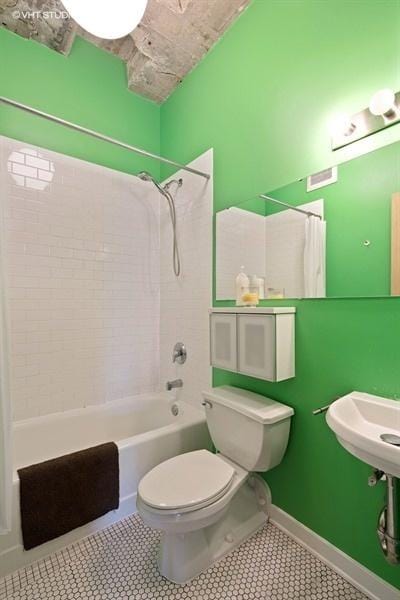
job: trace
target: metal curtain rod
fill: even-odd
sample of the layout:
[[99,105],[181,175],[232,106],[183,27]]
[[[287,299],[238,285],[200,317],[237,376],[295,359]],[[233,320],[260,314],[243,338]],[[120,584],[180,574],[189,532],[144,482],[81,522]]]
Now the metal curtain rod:
[[291,205],[284,202],[263,194],[259,194],[259,197],[263,199],[268,200],[283,206],[287,207],[287,208],[307,215],[308,216],[313,216],[319,218],[321,221],[322,219],[321,215],[308,211],[299,208]]
[[27,105],[18,102],[5,97],[0,96],[0,102],[7,105],[20,109],[26,112],[43,118],[79,132],[95,138],[129,150],[143,156],[157,160],[164,163],[203,177],[209,180],[210,176],[209,174],[160,156],[128,144],[74,123],[44,112]]

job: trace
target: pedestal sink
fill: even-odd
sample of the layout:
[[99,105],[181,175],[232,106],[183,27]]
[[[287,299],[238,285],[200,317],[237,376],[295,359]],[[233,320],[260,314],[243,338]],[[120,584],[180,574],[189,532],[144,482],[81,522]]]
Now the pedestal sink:
[[335,434],[339,442],[348,452],[376,469],[374,477],[369,479],[374,486],[379,479],[386,479],[387,489],[387,503],[379,517],[377,533],[384,553],[388,561],[393,564],[400,564],[400,402],[360,392],[353,392],[338,399],[330,405],[326,419],[329,426]]

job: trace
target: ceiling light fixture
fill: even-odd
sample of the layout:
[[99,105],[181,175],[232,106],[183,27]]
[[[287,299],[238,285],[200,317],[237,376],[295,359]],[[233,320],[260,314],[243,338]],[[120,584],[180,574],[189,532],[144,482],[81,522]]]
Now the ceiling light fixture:
[[389,122],[397,118],[399,114],[399,109],[396,104],[396,97],[394,91],[388,88],[377,91],[370,100],[369,109],[372,114],[376,116],[382,116],[385,121]]
[[132,32],[141,20],[145,11],[148,0],[114,0],[110,3],[105,0],[63,0],[63,4],[70,15],[81,27],[90,33],[100,38],[109,39],[117,39],[125,36]]

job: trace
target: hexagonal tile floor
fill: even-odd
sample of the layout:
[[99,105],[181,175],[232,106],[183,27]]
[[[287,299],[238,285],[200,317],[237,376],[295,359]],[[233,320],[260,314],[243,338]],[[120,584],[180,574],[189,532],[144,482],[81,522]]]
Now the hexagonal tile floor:
[[158,573],[156,562],[159,533],[146,527],[137,515],[127,518],[28,567],[9,575],[0,581],[0,600],[367,600],[366,596],[357,590],[337,574],[272,524],[267,525],[250,539],[218,563],[190,583],[180,586],[163,579]]

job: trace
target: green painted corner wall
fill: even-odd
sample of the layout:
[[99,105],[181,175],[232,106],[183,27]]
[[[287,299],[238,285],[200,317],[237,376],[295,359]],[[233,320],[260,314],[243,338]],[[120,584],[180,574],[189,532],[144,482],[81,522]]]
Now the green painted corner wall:
[[[13,99],[43,111],[156,153],[160,151],[160,107],[130,92],[127,86],[125,64],[113,55],[99,49],[81,38],[76,38],[69,56],[63,56],[34,41],[26,40],[0,27],[0,95]],[[122,171],[134,173],[144,169],[150,170],[154,176],[159,176],[160,169],[158,161],[143,158],[121,149],[12,108],[0,104],[0,134]]]
[[[161,108],[161,151],[182,161],[189,161],[209,147],[214,147],[214,210],[251,198],[257,193],[280,187],[308,174],[400,139],[400,124],[335,153],[331,152],[327,123],[335,112],[355,112],[367,105],[370,97],[377,89],[387,86],[400,89],[400,3],[396,0],[331,0],[325,3],[318,0],[253,0],[252,4]],[[288,452],[282,464],[266,475],[276,504],[396,587],[400,588],[400,569],[387,564],[379,548],[375,528],[384,497],[382,485],[372,489],[367,486],[368,468],[341,448],[328,428],[323,416],[312,417],[311,410],[330,402],[337,396],[356,389],[391,397],[400,397],[400,299],[333,299],[289,302],[297,306],[296,377],[290,381],[274,384],[218,370],[214,371],[214,385],[230,383],[268,395],[294,407],[296,412]]]

